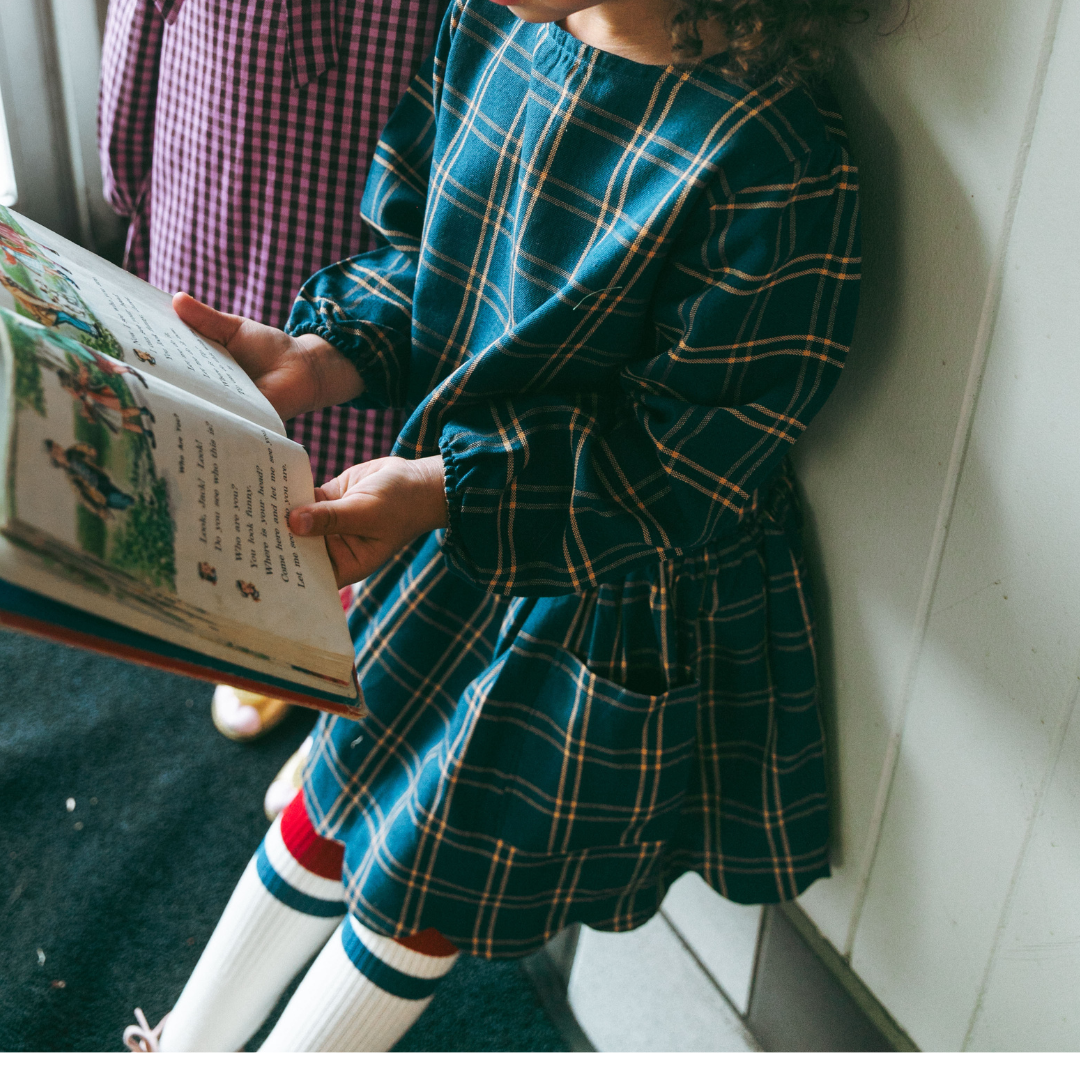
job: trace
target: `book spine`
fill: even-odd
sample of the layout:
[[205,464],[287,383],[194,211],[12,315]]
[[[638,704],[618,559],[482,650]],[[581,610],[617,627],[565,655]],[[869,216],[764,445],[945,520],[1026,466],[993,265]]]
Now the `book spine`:
[[[260,681],[255,672],[244,675],[231,672],[226,676],[222,672],[174,657],[167,656],[41,620],[16,612],[0,609],[0,624],[13,630],[154,668],[212,683],[221,683],[320,711],[326,711],[352,719],[361,719],[366,713],[360,707]],[[359,691],[354,671],[354,687]]]

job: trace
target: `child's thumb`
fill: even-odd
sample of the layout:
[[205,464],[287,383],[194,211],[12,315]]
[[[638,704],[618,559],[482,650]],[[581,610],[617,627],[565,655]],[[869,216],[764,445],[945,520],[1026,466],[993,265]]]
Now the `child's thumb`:
[[173,295],[172,303],[173,309],[185,323],[212,340],[227,347],[232,338],[243,322],[241,317],[219,311],[195,299],[185,292],[179,292]]
[[367,535],[371,521],[371,507],[367,499],[332,499],[292,509],[288,519],[289,526],[296,536],[323,536],[332,534]]

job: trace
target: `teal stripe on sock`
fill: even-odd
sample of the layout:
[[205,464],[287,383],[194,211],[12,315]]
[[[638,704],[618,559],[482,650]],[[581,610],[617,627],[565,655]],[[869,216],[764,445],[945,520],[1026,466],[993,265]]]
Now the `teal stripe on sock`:
[[259,846],[256,858],[258,876],[265,887],[274,897],[289,907],[303,913],[319,917],[341,917],[348,910],[344,902],[327,901],[309,896],[286,882],[274,869],[265,851],[265,842]]
[[342,944],[347,955],[356,968],[373,983],[388,993],[407,1000],[422,1000],[433,994],[441,978],[427,979],[411,976],[398,971],[374,955],[363,943],[353,928],[351,919],[346,918],[342,932]]

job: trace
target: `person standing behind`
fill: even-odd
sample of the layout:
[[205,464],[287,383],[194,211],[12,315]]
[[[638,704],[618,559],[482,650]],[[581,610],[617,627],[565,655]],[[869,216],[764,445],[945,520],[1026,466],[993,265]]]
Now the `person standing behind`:
[[[434,42],[443,6],[433,0],[109,0],[103,47],[98,136],[105,195],[115,210],[129,221],[124,267],[166,292],[187,291],[213,307],[278,327],[283,326],[302,283],[320,268],[373,247],[371,231],[359,214],[359,201],[378,138],[401,94]],[[289,435],[309,448],[317,486],[354,463],[388,454],[401,419],[396,412],[334,407],[290,421]],[[266,731],[286,714],[286,703],[218,686],[213,709],[216,727],[231,738],[249,739]]]

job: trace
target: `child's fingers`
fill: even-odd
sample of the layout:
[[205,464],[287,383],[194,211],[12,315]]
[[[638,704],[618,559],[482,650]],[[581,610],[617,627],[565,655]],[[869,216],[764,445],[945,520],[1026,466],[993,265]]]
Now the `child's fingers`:
[[315,489],[315,502],[321,502],[339,499],[344,496],[349,487],[347,472],[334,478]]
[[201,302],[184,292],[178,292],[173,296],[172,303],[174,310],[184,322],[205,336],[226,347],[243,322],[241,317],[221,312]]
[[316,501],[322,501],[329,499],[340,499],[360,480],[381,469],[389,459],[379,458],[360,463],[349,468],[342,473],[326,482],[316,489]]
[[330,536],[326,537],[326,547],[339,587],[350,585],[367,577],[385,563],[393,549],[382,543],[355,536]]
[[329,499],[291,510],[288,518],[289,526],[296,536],[324,536],[338,534],[356,536],[370,536],[377,530],[379,514],[378,501],[369,496],[355,495],[344,499]]

